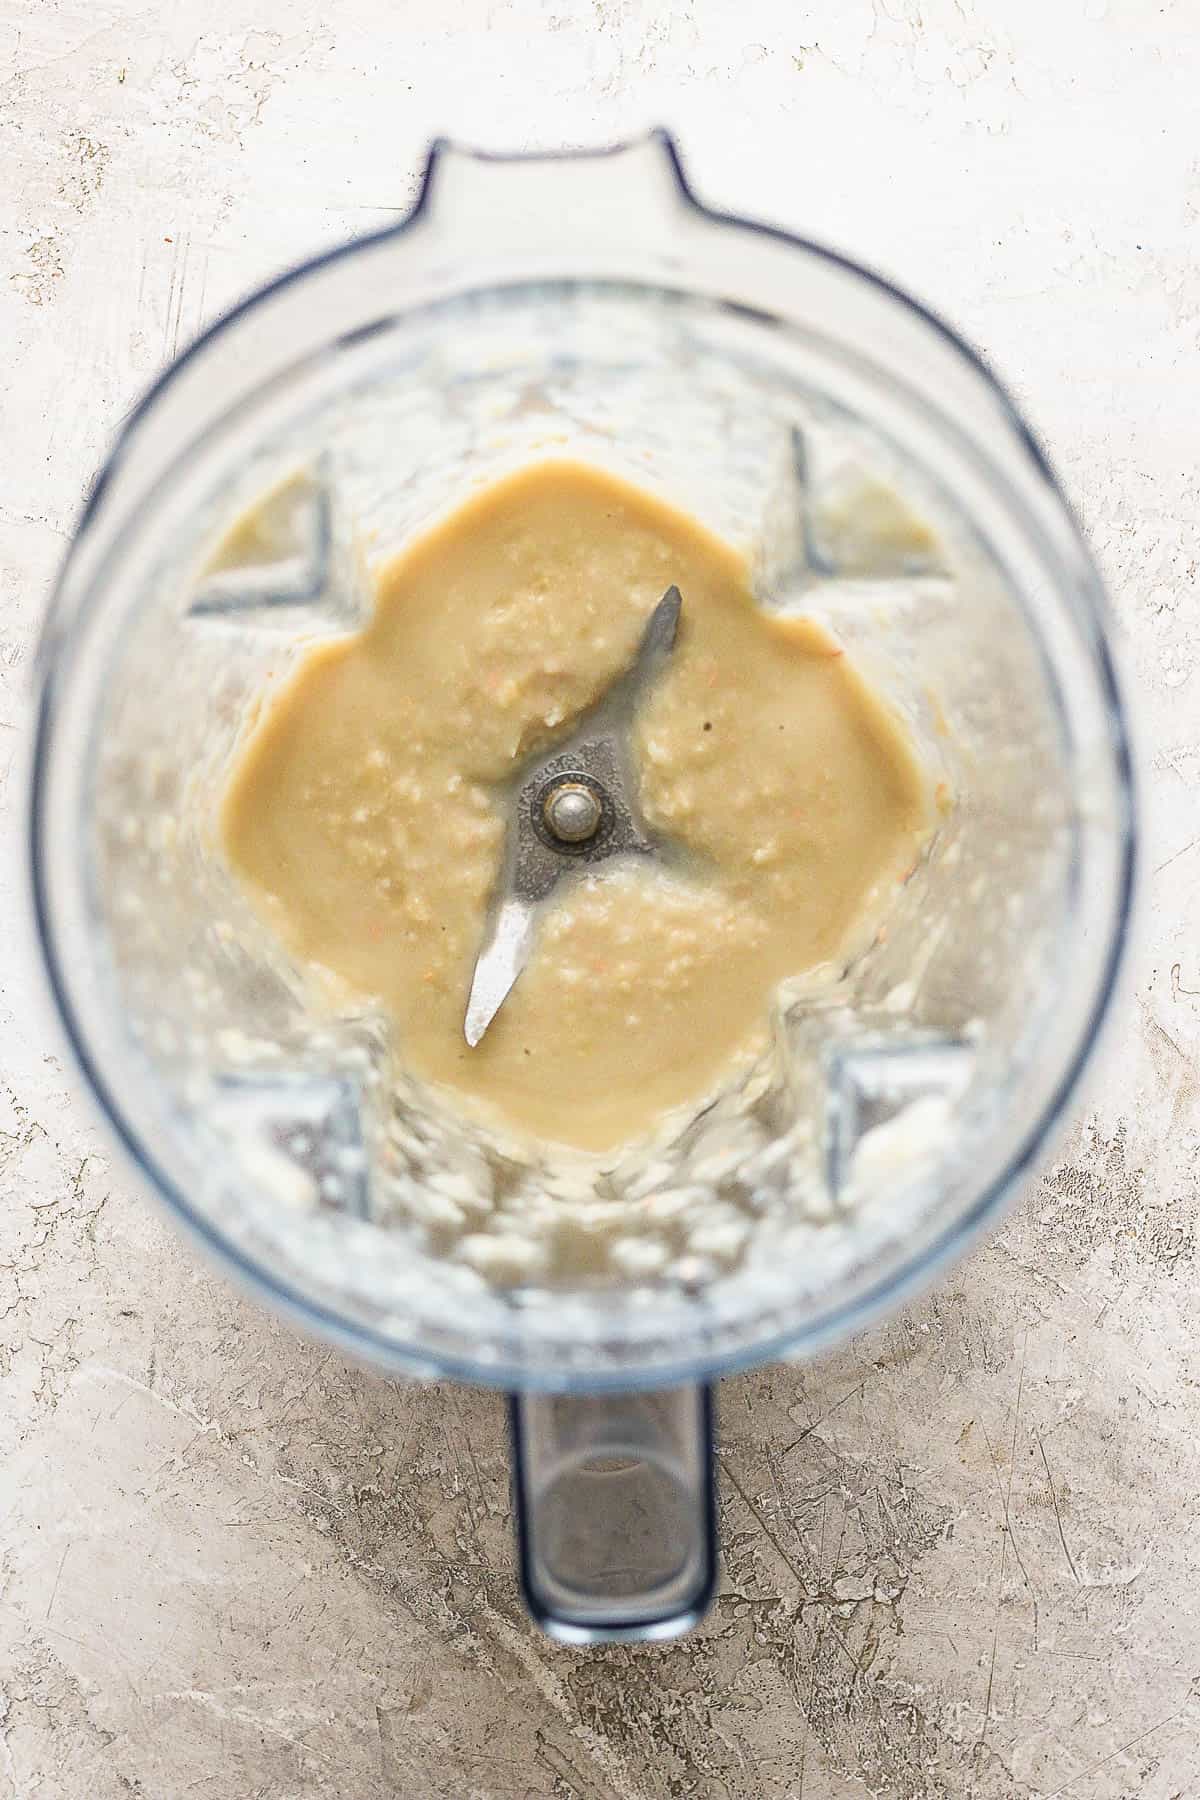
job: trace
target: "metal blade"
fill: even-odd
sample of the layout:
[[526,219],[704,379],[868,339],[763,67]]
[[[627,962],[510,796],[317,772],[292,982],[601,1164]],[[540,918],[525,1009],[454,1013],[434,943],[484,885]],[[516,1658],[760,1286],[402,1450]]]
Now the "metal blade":
[[[625,739],[635,707],[671,653],[676,639],[682,603],[679,589],[672,584],[655,607],[645,625],[635,660],[566,743],[527,772],[512,802],[500,902],[493,915],[486,942],[476,962],[464,1023],[464,1038],[473,1049],[480,1042],[528,960],[535,931],[536,911],[566,873],[618,853],[655,854],[655,847],[640,826],[630,786]],[[534,816],[552,776],[590,784],[605,797],[605,824],[594,840],[557,842]]]
[[464,1033],[469,1047],[477,1046],[526,964],[533,937],[534,907],[521,897],[507,898],[495,917],[489,939],[477,958],[465,1016]]
[[673,648],[677,634],[682,602],[678,586],[671,585],[654,609],[645,627],[632,671],[640,689],[649,684],[655,677]]

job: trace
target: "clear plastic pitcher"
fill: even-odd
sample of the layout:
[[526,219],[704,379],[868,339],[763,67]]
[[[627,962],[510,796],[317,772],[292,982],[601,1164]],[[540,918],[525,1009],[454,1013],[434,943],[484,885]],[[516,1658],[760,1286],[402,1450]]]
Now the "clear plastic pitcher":
[[[42,638],[30,839],[37,920],[54,994],[87,1084],[145,1181],[218,1260],[301,1326],[390,1371],[492,1384],[512,1393],[518,1532],[526,1600],[544,1627],[572,1641],[671,1634],[701,1614],[714,1582],[710,1385],[724,1371],[831,1343],[914,1290],[993,1221],[1060,1119],[1095,1043],[1127,936],[1135,836],[1129,753],[1100,582],[1037,443],[987,370],[937,319],[877,278],[812,244],[703,208],[687,190],[671,142],[659,135],[600,156],[503,160],[437,146],[411,218],[283,277],[219,322],[168,371],[127,422],[82,516]],[[751,552],[760,604],[819,616],[903,714],[947,802],[934,842],[868,951],[779,991],[764,1066],[666,1142],[632,1147],[595,1171],[595,1206],[638,1208],[620,1279],[490,1278],[463,1249],[480,1237],[503,1254],[523,1218],[552,1223],[564,1176],[552,1153],[518,1167],[403,1071],[403,1047],[378,1009],[322,1010],[250,908],[220,856],[216,807],[253,712],[313,638],[356,628],[371,607],[370,568],[477,484],[535,458],[565,453],[623,472]],[[232,523],[254,505],[257,529],[229,536]],[[719,1229],[686,1236],[695,1211]]]

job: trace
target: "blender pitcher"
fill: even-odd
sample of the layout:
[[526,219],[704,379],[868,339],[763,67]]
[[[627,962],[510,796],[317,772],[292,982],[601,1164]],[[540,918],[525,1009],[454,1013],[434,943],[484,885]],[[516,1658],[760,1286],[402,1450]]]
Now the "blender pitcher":
[[[500,160],[436,145],[412,216],[284,276],[219,321],[163,376],[128,420],[84,510],[41,640],[30,843],[36,918],[55,1000],[88,1085],[139,1173],[222,1264],[296,1322],[389,1371],[491,1384],[510,1392],[522,1586],[538,1623],[570,1642],[676,1633],[708,1604],[715,1571],[710,1382],[723,1371],[830,1343],[913,1291],[993,1221],[1060,1119],[1097,1038],[1127,934],[1135,840],[1130,758],[1098,575],[1038,446],[986,368],[939,321],[875,276],[816,246],[701,206],[686,187],[672,143],[660,134],[604,154]],[[511,1255],[531,1218],[549,1233],[571,1174],[548,1148],[521,1162],[407,1074],[390,1019],[370,1003],[323,1011],[239,889],[219,851],[216,808],[253,714],[313,639],[356,629],[370,613],[369,569],[476,486],[534,458],[564,454],[621,472],[750,552],[759,603],[820,618],[905,719],[940,796],[938,829],[868,950],[779,989],[762,1066],[667,1138],[625,1149],[594,1167],[583,1205],[620,1220],[621,1269],[586,1283]]]

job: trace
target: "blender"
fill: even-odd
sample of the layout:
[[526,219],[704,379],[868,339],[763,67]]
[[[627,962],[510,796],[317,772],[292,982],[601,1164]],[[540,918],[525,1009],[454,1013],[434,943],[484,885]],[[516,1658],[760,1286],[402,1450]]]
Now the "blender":
[[[80,519],[41,638],[29,841],[36,920],[53,996],[86,1085],[142,1180],[219,1263],[300,1326],[397,1375],[489,1384],[510,1393],[521,1584],[536,1621],[566,1642],[670,1636],[701,1616],[715,1583],[711,1385],[724,1371],[829,1345],[924,1284],[994,1221],[1063,1117],[1108,1009],[1130,922],[1136,821],[1127,730],[1097,572],[1039,447],[986,367],[937,319],[885,282],[825,249],[698,203],[667,136],[601,153],[503,159],[436,144],[410,218],[285,275],[221,319],[167,371],[127,420]],[[779,989],[765,1065],[667,1140],[628,1148],[596,1174],[596,1206],[643,1201],[669,1257],[631,1257],[620,1281],[496,1273],[513,1244],[510,1190],[550,1220],[569,1178],[551,1154],[522,1168],[408,1076],[390,1019],[370,1003],[323,1010],[239,889],[220,851],[216,812],[236,753],[263,702],[313,641],[359,628],[372,608],[371,568],[474,488],[531,460],[568,452],[661,494],[749,553],[758,603],[818,618],[902,715],[945,802],[933,841],[868,948]],[[698,1195],[721,1226],[702,1250],[674,1237],[682,1195]],[[459,1255],[465,1232],[498,1247],[491,1276]]]

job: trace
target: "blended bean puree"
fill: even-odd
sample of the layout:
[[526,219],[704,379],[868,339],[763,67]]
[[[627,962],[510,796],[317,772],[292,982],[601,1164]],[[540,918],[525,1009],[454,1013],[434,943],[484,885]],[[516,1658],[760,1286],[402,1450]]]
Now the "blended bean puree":
[[[770,616],[752,598],[747,561],[695,521],[633,486],[585,465],[548,460],[478,493],[379,571],[374,616],[361,634],[313,646],[269,703],[235,765],[220,821],[228,860],[291,955],[331,977],[334,996],[375,999],[394,1017],[401,1060],[475,1116],[583,1150],[603,1150],[644,1136],[673,1108],[699,1105],[764,1048],[777,984],[866,943],[927,841],[932,816],[928,785],[905,727],[816,621]],[[558,887],[545,906],[529,963],[476,1049],[464,1041],[464,1009],[503,854],[506,794],[527,757],[552,746],[631,664],[650,613],[672,583],[684,602],[674,651],[641,705],[632,739],[645,819],[682,853],[667,862],[615,859]]]

